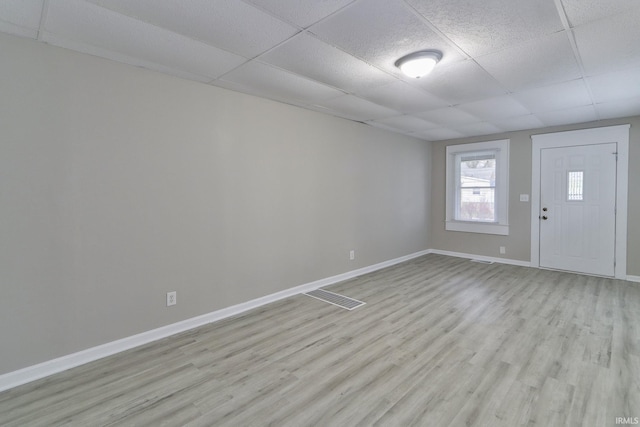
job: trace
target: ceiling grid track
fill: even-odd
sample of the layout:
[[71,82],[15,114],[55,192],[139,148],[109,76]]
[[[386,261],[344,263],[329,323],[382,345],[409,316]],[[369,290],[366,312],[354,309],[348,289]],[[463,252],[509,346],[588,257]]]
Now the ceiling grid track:
[[43,0],[42,9],[38,27],[37,34],[37,40],[42,42],[43,40],[42,36],[44,32],[44,28],[48,11],[49,5],[49,0]]
[[595,107],[596,102],[590,85],[587,78],[587,74],[581,57],[573,31],[571,27],[563,5],[562,4],[562,0],[554,0],[559,16],[565,30],[570,43],[584,83],[587,90],[597,118],[600,119],[600,115]]

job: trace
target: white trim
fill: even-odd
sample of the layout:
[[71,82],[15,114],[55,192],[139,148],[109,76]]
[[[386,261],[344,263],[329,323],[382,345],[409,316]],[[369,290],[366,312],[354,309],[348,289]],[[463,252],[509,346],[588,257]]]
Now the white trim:
[[536,135],[532,135],[532,173],[531,206],[531,267],[539,267],[539,231],[541,150],[545,148],[565,147],[574,146],[599,144],[607,142],[617,142],[618,160],[616,182],[616,199],[617,213],[616,217],[615,278],[625,280],[627,268],[627,204],[628,186],[629,134],[630,124]]
[[511,265],[526,267],[531,267],[530,262],[519,260],[493,257],[483,256],[465,253],[447,251],[443,250],[431,249],[430,253],[455,257],[462,258],[479,260]]
[[346,280],[428,254],[431,250],[425,250],[411,254],[305,284],[291,288],[246,302],[225,308],[209,313],[111,342],[54,359],[15,371],[0,375],[0,392],[24,384],[133,348],[151,342],[210,323],[230,317],[279,300]]
[[503,235],[509,235],[509,226],[495,223],[468,222],[462,221],[455,221],[446,221],[445,229],[448,231],[456,231],[488,234]]
[[626,278],[626,280],[632,282],[636,282],[640,283],[640,276],[631,275],[627,275]]

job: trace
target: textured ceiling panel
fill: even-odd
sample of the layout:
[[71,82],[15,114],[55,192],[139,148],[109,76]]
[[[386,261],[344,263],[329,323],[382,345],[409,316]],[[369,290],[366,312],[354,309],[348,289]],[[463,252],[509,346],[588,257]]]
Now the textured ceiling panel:
[[547,110],[558,110],[582,106],[591,104],[590,96],[583,79],[532,89],[517,93],[513,95],[521,104],[528,108],[531,112],[535,113]]
[[504,86],[513,91],[529,87],[576,79],[582,76],[566,32],[562,31],[542,38],[502,50],[498,52],[476,58],[477,62],[499,82]]
[[350,92],[364,90],[369,88],[391,83],[395,80],[392,76],[336,48],[322,42],[309,34],[302,33],[262,56],[261,60],[296,73]]
[[450,139],[459,138],[466,136],[464,134],[455,130],[447,128],[437,128],[435,129],[431,129],[417,133],[416,132],[416,136],[423,138],[428,141],[434,141]]
[[599,103],[628,98],[636,97],[640,97],[640,68],[634,68],[623,71],[590,77],[586,80],[591,87],[595,101]]
[[562,23],[552,0],[486,0],[482,1],[464,0],[406,0],[420,13],[468,54],[474,56],[490,53],[546,35],[557,32],[563,29]]
[[273,14],[299,26],[305,28],[340,9],[355,0],[276,0],[246,0],[249,2]]
[[412,131],[417,132],[429,129],[438,127],[438,125],[421,119],[416,117],[407,115],[403,115],[376,120],[376,122],[398,129]]
[[345,94],[338,90],[274,67],[254,61],[245,64],[225,75],[222,80],[235,83],[247,87],[251,87],[255,94],[287,101],[293,101],[299,104],[313,104],[326,99],[336,98]]
[[318,102],[316,105],[326,108],[334,112],[338,115],[359,121],[375,120],[387,117],[395,116],[399,114],[397,111],[383,107],[352,95],[345,95],[340,97],[329,100]]
[[485,122],[481,122],[477,123],[474,123],[462,125],[456,127],[456,131],[460,132],[466,136],[487,135],[490,134],[499,133],[503,131],[502,129],[491,123]]
[[568,19],[571,26],[574,27],[607,17],[625,12],[634,8],[640,7],[640,3],[636,0],[561,0]]
[[[70,49],[326,113],[400,133],[436,140],[625,116],[636,114],[640,83],[640,0],[215,0],[0,0],[0,32],[28,37]],[[445,55],[431,74],[415,80],[402,75],[393,63],[402,55],[423,49],[440,49]]]
[[316,103],[323,100],[338,97],[345,94],[338,90],[273,67],[256,61],[252,61],[243,65],[224,76],[222,81],[231,82],[251,89],[252,94],[299,104]]
[[577,45],[582,58],[585,69],[588,76],[611,72],[633,67],[640,67],[640,16],[640,8],[636,8],[627,13],[618,15],[578,27],[574,31]]
[[429,75],[424,78],[416,80],[415,84],[447,102],[452,105],[505,94],[506,90],[485,71],[472,60],[465,60],[448,66],[438,67]]
[[43,0],[4,0],[0,2],[0,31],[24,37],[36,38],[40,22],[43,5]]
[[179,2],[150,0],[90,0],[91,2],[175,32],[210,44],[219,48],[251,58],[296,34],[299,30],[245,3],[238,1],[183,0]]
[[459,105],[458,108],[483,120],[488,121],[529,114],[531,112],[526,108],[512,96],[508,95],[498,97],[485,99],[471,103],[463,104]]
[[410,134],[413,133],[406,130],[401,130],[395,127],[389,126],[379,122],[371,120],[367,121],[366,120],[366,124],[377,128],[386,130],[391,132],[398,133]]
[[397,110],[404,113],[414,113],[448,105],[446,102],[426,92],[401,81],[396,81],[388,85],[371,88],[358,93],[359,96],[381,105]]
[[442,108],[423,112],[416,115],[430,121],[442,124],[440,125],[451,126],[462,125],[472,123],[481,122],[481,119],[471,114],[456,107],[445,107],[447,108]]
[[318,24],[311,27],[310,31],[322,39],[388,72],[404,77],[400,71],[394,64],[398,58],[413,52],[426,49],[438,49],[444,53],[441,65],[465,59],[456,49],[430,29],[425,22],[410,10],[402,0],[360,0],[337,13]]
[[503,119],[494,121],[495,125],[502,129],[506,131],[515,131],[525,129],[531,129],[540,128],[544,126],[543,122],[536,116],[531,114],[523,116],[515,117],[511,117],[507,119]]
[[549,126],[571,124],[597,120],[598,117],[593,105],[585,106],[562,110],[551,111],[547,111],[536,113],[536,115],[542,122],[545,126]]
[[635,98],[631,98],[623,100],[613,101],[594,105],[601,119],[605,119],[640,115],[640,97]]
[[93,46],[164,66],[182,70],[193,74],[214,79],[244,62],[244,58],[125,16],[85,2],[81,0],[50,0],[45,29],[45,40],[64,46],[68,44],[73,47],[77,42],[87,46]]

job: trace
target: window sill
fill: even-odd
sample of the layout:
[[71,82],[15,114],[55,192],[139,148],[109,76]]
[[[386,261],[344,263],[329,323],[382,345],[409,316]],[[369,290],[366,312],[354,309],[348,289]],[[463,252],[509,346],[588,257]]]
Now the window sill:
[[509,227],[508,225],[493,223],[467,222],[457,221],[445,221],[445,229],[448,231],[455,231],[476,233],[500,235],[509,235]]

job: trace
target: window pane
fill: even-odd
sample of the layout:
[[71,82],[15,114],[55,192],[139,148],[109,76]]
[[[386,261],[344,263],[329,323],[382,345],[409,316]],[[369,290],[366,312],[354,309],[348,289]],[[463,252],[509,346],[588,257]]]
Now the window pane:
[[495,152],[484,153],[468,154],[460,156],[460,172],[459,181],[460,187],[458,197],[458,205],[457,220],[466,221],[496,222],[495,209],[495,193],[496,161]]
[[458,220],[467,221],[477,221],[496,222],[495,211],[495,188],[491,187],[476,187],[474,188],[464,188],[460,189],[460,200],[459,205]]
[[495,187],[496,169],[496,164],[495,155],[479,157],[474,158],[463,157],[460,162],[460,187]]
[[567,188],[567,200],[572,201],[583,201],[583,171],[568,171]]

